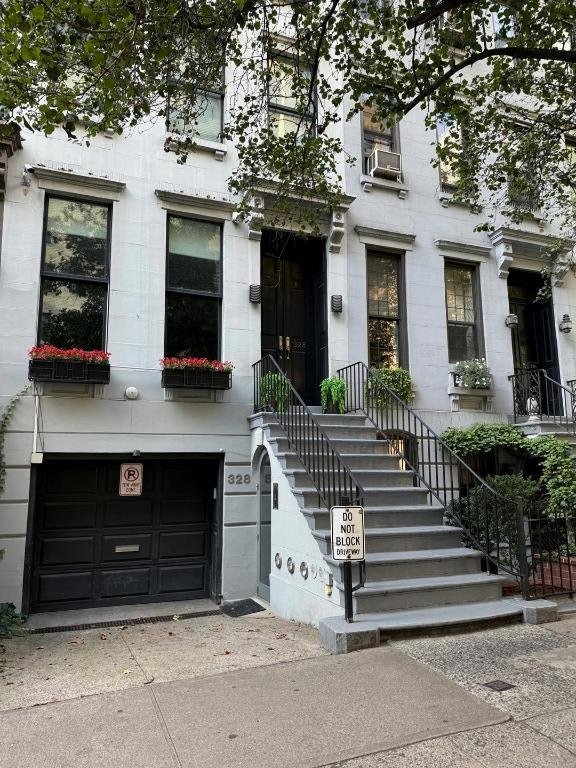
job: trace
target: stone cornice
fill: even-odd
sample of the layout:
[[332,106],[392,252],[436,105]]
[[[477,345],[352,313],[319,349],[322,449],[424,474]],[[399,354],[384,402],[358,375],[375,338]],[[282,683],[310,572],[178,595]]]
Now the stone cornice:
[[[567,238],[556,238],[552,236],[515,229],[508,227],[501,227],[488,234],[494,246],[492,250],[498,264],[500,278],[507,279],[511,265],[516,257],[524,258],[546,263],[552,266],[552,281],[554,286],[562,287],[564,279],[569,267],[568,253],[576,244],[574,240]],[[563,251],[561,255],[554,255],[547,253],[548,249],[560,244]]]
[[70,187],[85,193],[98,195],[113,199],[118,199],[121,192],[123,192],[126,186],[125,182],[111,179],[105,176],[98,176],[94,174],[82,174],[71,170],[57,169],[35,164],[31,169],[37,179],[40,188],[64,191]]
[[490,256],[491,248],[487,246],[482,246],[475,244],[437,239],[434,242],[438,249],[445,252],[456,253],[486,258]]
[[412,245],[416,239],[416,235],[411,233],[406,233],[389,230],[378,229],[361,225],[357,225],[353,228],[361,241],[378,241],[381,245],[393,244]]
[[237,204],[229,198],[221,196],[216,193],[212,196],[208,194],[203,195],[169,190],[155,189],[155,196],[164,203],[193,208],[209,209],[230,212],[235,209]]

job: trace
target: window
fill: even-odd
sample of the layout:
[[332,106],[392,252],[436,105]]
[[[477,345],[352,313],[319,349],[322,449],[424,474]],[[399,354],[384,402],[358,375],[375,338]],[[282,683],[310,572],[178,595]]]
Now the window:
[[51,344],[64,348],[76,347],[87,350],[105,349],[106,340],[106,322],[108,287],[111,210],[110,205],[49,196],[46,203],[43,244],[40,313],[38,332],[38,344]]
[[221,257],[222,229],[220,224],[177,216],[168,215],[166,282],[165,335],[165,356],[186,356],[219,359],[220,311],[222,291],[222,272]]
[[463,141],[462,131],[458,125],[439,119],[437,122],[437,141],[441,148],[446,148],[447,155],[441,160],[439,168],[440,174],[440,184],[443,192],[453,192],[457,189],[459,182],[459,178],[457,170],[450,158],[450,149],[456,145],[461,145]]
[[368,333],[369,365],[375,367],[397,367],[404,361],[403,348],[403,330],[401,316],[401,260],[400,256],[372,252],[367,254]]
[[445,263],[445,285],[448,338],[449,362],[454,363],[480,357],[479,308],[476,267],[467,265]]
[[314,104],[310,103],[309,92],[311,74],[308,68],[297,64],[295,60],[283,57],[275,57],[270,64],[269,95],[269,107],[268,111],[269,125],[275,136],[282,138],[294,133],[301,135],[312,134],[314,127]]
[[379,149],[394,153],[399,153],[398,126],[390,126],[376,118],[376,107],[369,105],[365,105],[362,111],[362,132],[363,142],[364,172],[369,173],[371,169],[369,163],[369,159],[375,149]]
[[186,136],[194,136],[209,141],[218,142],[222,141],[224,89],[224,77],[222,72],[221,78],[213,84],[213,88],[199,91],[196,100],[191,106],[188,102],[189,98],[184,84],[178,87],[178,92],[170,98],[168,116],[168,130],[174,133]]

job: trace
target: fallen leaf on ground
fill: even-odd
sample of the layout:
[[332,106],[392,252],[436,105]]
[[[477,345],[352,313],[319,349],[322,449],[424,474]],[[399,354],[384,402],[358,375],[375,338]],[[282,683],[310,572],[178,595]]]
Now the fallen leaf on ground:
[[229,650],[226,650],[222,653],[215,653],[214,656],[230,655],[233,652]]
[[281,634],[277,634],[275,637],[275,639],[286,639],[287,637],[287,635],[283,633]]
[[42,650],[46,647],[42,646],[39,646],[35,649],[38,650]]
[[100,637],[101,640],[107,640],[107,635],[105,634],[101,634]]

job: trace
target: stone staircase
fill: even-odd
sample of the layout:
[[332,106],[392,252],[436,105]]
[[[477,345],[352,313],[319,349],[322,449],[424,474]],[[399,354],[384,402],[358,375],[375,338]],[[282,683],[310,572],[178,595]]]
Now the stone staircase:
[[[319,423],[364,488],[366,539],[366,580],[364,586],[354,593],[354,627],[374,628],[379,635],[419,628],[487,621],[520,619],[522,610],[516,601],[502,599],[502,577],[481,571],[481,553],[467,548],[461,543],[461,529],[443,524],[444,508],[431,499],[426,489],[418,486],[413,472],[403,466],[402,458],[392,452],[387,442],[377,438],[377,430],[361,415],[316,415]],[[289,480],[292,490],[331,571],[343,605],[340,565],[331,559],[329,511],[321,505],[319,495],[279,424],[270,416],[266,420],[267,439]],[[343,618],[335,617],[333,622],[343,624]]]

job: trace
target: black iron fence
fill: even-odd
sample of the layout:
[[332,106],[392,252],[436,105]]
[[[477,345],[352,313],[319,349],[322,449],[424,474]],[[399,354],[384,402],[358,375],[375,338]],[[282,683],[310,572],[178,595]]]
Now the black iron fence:
[[574,382],[568,382],[568,386],[563,385],[551,378],[544,369],[532,368],[519,371],[509,377],[512,387],[514,415],[515,422],[530,420],[538,420],[544,417],[547,422],[552,423],[571,433],[576,433],[576,392],[573,386]]
[[292,448],[296,451],[319,495],[320,501],[328,510],[335,505],[363,505],[363,491],[353,472],[334,446],[308,406],[306,406],[290,381],[272,356],[268,355],[253,365],[254,377],[254,412],[273,412]]
[[436,500],[445,508],[448,521],[463,528],[463,537],[466,544],[482,552],[486,569],[494,572],[503,571],[511,575],[518,583],[524,596],[528,597],[530,589],[528,568],[524,543],[524,517],[522,503],[499,495],[453,451],[438,436],[418,415],[391,390],[382,383],[364,363],[359,362],[340,369],[337,374],[347,383],[346,403],[348,412],[360,412],[377,428],[379,437],[389,442],[392,450],[400,455],[401,461],[414,472],[419,485],[427,488],[432,501]]

